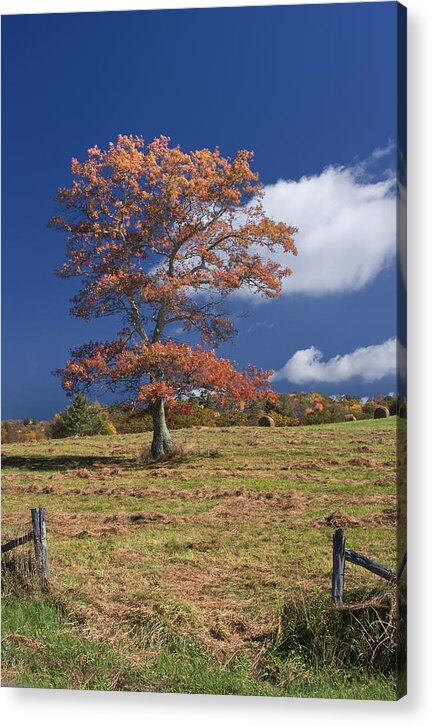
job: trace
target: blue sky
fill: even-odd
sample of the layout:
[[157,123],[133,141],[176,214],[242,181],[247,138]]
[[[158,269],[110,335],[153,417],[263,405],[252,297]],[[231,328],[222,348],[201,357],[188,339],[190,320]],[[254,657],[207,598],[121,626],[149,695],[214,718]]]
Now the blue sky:
[[395,151],[396,125],[396,3],[374,3],[168,11],[9,16],[2,18],[3,116],[3,267],[2,418],[50,417],[68,402],[51,371],[64,365],[70,349],[88,340],[114,337],[116,324],[108,319],[89,323],[69,317],[69,303],[76,283],[55,278],[54,271],[62,260],[66,239],[46,226],[56,207],[53,198],[58,186],[70,184],[70,158],[84,158],[87,149],[95,144],[104,147],[120,133],[142,134],[147,140],[164,133],[185,149],[219,146],[226,156],[241,148],[253,149],[269,213],[299,226],[299,254],[280,300],[260,303],[240,295],[231,302],[239,333],[234,344],[224,344],[220,350],[243,366],[248,362],[277,371],[273,386],[280,391],[315,390],[364,396],[396,390],[393,366],[396,329]]

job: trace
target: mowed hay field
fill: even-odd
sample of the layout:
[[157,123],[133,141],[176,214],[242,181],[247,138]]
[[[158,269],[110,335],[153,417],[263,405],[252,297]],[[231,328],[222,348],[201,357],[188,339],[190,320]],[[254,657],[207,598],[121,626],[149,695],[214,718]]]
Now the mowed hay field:
[[[306,613],[310,600],[330,601],[333,527],[344,526],[348,546],[395,570],[396,564],[396,417],[381,420],[292,428],[198,428],[173,432],[184,453],[176,459],[159,464],[143,464],[138,454],[150,441],[149,434],[55,440],[3,446],[3,540],[28,529],[30,506],[46,507],[52,585],[48,593],[12,590],[3,597],[3,682],[45,687],[121,689],[360,698],[395,698],[395,682],[392,674],[355,671],[320,670],[299,651],[294,657],[283,652],[282,612],[288,599]],[[346,601],[359,592],[373,592],[386,583],[363,569],[346,564]]]

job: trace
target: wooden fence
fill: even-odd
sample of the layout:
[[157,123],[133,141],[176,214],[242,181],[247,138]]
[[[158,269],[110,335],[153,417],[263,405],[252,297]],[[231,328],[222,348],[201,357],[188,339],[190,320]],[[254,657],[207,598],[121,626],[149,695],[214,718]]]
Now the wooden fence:
[[49,580],[49,563],[46,524],[46,512],[44,508],[31,508],[31,523],[32,527],[31,531],[24,535],[1,545],[1,551],[2,555],[11,550],[32,540],[33,539],[38,572],[41,581],[43,585],[47,585]]
[[[401,576],[407,563],[407,554],[406,551],[397,572],[395,572],[355,551],[346,547],[346,538],[342,528],[337,528],[333,536],[333,561],[332,584],[332,599],[336,605],[341,605],[343,600],[345,573],[345,565],[347,561],[362,567],[391,582],[397,582]],[[46,512],[44,508],[31,508],[31,515],[32,530],[26,534],[1,545],[1,555],[19,546],[33,540],[39,577],[44,585],[48,585],[49,577],[49,563],[46,524]]]
[[387,580],[393,582],[397,582],[401,576],[407,563],[407,552],[404,556],[397,572],[395,572],[380,564],[346,547],[346,540],[344,532],[342,528],[337,528],[333,536],[333,563],[332,586],[332,598],[335,604],[340,605],[343,603],[343,598],[345,574],[345,562],[347,561],[362,567]]

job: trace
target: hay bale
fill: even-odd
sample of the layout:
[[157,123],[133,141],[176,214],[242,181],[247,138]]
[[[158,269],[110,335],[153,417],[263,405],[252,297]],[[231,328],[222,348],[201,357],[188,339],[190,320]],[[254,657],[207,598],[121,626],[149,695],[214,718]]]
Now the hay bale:
[[344,417],[345,421],[355,421],[357,420],[355,416],[352,414],[346,414]]
[[384,406],[379,406],[375,409],[374,414],[374,419],[378,419],[390,417],[390,413],[388,408]]
[[264,415],[259,418],[258,423],[259,426],[268,427],[275,427],[275,424],[274,419],[267,415]]

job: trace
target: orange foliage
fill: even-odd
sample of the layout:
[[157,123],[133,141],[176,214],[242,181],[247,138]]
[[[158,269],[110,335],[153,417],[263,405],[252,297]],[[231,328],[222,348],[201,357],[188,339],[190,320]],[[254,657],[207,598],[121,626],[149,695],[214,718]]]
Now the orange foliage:
[[114,342],[90,343],[75,351],[62,374],[64,388],[69,391],[94,382],[104,382],[111,386],[124,385],[144,404],[171,399],[179,393],[197,388],[214,391],[222,400],[232,397],[250,400],[254,390],[259,397],[269,392],[268,374],[251,367],[240,374],[228,360],[217,358],[215,352],[198,346],[176,344],[170,339],[169,326],[180,324],[184,332],[198,332],[203,345],[215,346],[235,332],[233,326],[219,305],[229,293],[241,287],[271,298],[279,295],[283,278],[291,274],[291,269],[282,266],[268,253],[277,252],[297,254],[293,239],[296,229],[272,220],[265,215],[261,202],[262,193],[257,174],[251,170],[252,152],[240,150],[233,159],[223,157],[218,148],[184,152],[178,147],[170,147],[168,138],[162,136],[147,144],[142,137],[121,135],[106,149],[90,148],[85,161],[72,160],[72,185],[68,188],[60,188],[57,195],[61,213],[51,219],[51,226],[68,234],[66,260],[58,271],[60,277],[79,277],[81,286],[73,301],[72,314],[87,319],[104,315],[122,315],[124,329]]
[[127,345],[118,339],[115,343],[88,344],[76,350],[63,372],[63,385],[66,391],[75,391],[81,383],[102,382],[114,385],[126,380],[134,383],[137,400],[145,404],[150,404],[160,399],[170,399],[199,389],[203,392],[210,391],[223,403],[229,398],[239,398],[244,401],[269,396],[269,377],[272,371],[261,371],[249,365],[244,373],[237,371],[229,360],[217,357],[214,350],[205,350],[198,346],[193,347],[186,344],[176,344],[169,340],[151,344],[144,342]]

